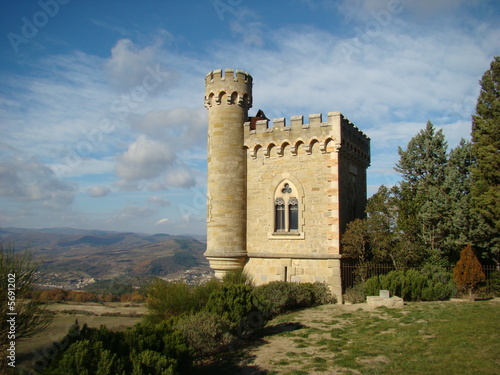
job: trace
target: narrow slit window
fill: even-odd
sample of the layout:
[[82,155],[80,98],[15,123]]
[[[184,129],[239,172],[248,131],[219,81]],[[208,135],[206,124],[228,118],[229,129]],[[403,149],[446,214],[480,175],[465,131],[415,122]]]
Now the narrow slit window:
[[285,204],[284,199],[280,198],[277,198],[275,202],[275,232],[281,232],[286,230],[285,223]]
[[289,230],[292,231],[298,231],[298,200],[295,198],[291,198],[289,201]]

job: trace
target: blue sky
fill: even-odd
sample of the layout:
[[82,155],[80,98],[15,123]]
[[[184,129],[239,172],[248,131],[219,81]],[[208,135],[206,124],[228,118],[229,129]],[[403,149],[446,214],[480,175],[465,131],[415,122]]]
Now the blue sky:
[[0,4],[0,227],[12,226],[34,228],[63,226],[154,233],[205,233],[206,145],[207,110],[203,107],[204,76],[213,69],[231,68],[247,70],[254,78],[254,105],[250,115],[261,109],[271,118],[340,111],[371,138],[372,162],[368,172],[369,195],[375,192],[380,184],[393,185],[399,180],[393,168],[398,159],[397,146],[404,146],[429,120],[443,130],[451,148],[462,138],[470,139],[470,120],[479,90],[479,80],[500,48],[500,3],[495,0],[423,0],[289,0],[109,1],[75,0],[5,1]]

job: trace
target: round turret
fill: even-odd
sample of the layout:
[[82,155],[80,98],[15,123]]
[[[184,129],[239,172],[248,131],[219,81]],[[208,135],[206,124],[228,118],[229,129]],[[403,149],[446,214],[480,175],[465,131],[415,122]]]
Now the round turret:
[[243,124],[248,120],[248,110],[252,105],[252,77],[247,73],[240,70],[227,69],[211,71],[205,78],[205,107],[209,110],[208,131],[207,237],[207,250],[205,254],[215,272],[217,277],[222,277],[225,272],[242,268],[246,259],[246,156],[244,148],[244,129]]

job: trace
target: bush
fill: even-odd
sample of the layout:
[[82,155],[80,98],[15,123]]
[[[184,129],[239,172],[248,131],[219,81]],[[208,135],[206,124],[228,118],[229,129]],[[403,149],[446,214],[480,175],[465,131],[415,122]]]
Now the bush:
[[470,299],[473,299],[473,291],[477,285],[485,280],[485,276],[480,263],[473,251],[471,245],[468,245],[461,251],[459,260],[454,268],[453,275],[456,284],[464,291],[468,291]]
[[252,279],[248,274],[247,272],[241,269],[227,272],[224,275],[222,279],[222,283],[227,285],[232,284],[238,284],[247,285],[253,288],[254,284],[254,283]]
[[196,303],[192,297],[191,289],[185,282],[166,282],[160,279],[155,279],[148,290],[147,303],[147,307],[149,311],[148,317],[151,322],[158,323],[162,321],[182,314],[191,312],[196,309]]
[[160,279],[155,279],[148,289],[147,303],[146,305],[149,311],[147,316],[147,320],[155,324],[165,320],[180,316],[186,314],[191,314],[201,310],[205,306],[213,292],[221,287],[221,283],[214,279],[204,284],[191,286],[182,281],[167,282]]
[[193,297],[196,302],[196,311],[198,311],[204,307],[208,301],[212,293],[216,290],[221,289],[221,284],[219,280],[215,279],[208,280],[208,282],[194,286],[193,289]]
[[441,268],[430,266],[419,271],[411,269],[404,271],[392,271],[385,275],[375,276],[369,279],[364,283],[364,287],[366,295],[378,295],[380,290],[389,290],[392,295],[398,296],[407,301],[425,301],[444,300],[449,298],[456,294],[456,287],[449,272]]
[[92,342],[89,340],[80,340],[70,345],[61,358],[54,367],[46,372],[48,374],[63,374],[72,375],[91,374],[102,375],[123,373],[124,369],[123,361],[110,351],[103,348],[102,342],[96,341]]
[[186,374],[191,372],[194,353],[180,333],[174,330],[171,323],[166,322],[156,325],[145,323],[141,323],[123,332],[112,331],[103,326],[99,328],[90,328],[85,325],[81,328],[76,324],[72,326],[67,336],[61,341],[60,348],[67,348],[57,355],[42,373],[46,375],[115,374],[154,375],[159,374]]
[[335,298],[331,294],[327,285],[323,283],[315,282],[317,283],[290,283],[292,286],[292,298],[295,304],[292,308],[303,308],[316,306],[324,304],[329,303],[335,302]]
[[202,356],[212,355],[220,352],[231,343],[234,338],[229,332],[229,323],[224,318],[217,314],[205,311],[201,311],[193,315],[183,318],[176,323],[175,328],[182,333],[187,342]]
[[314,306],[334,302],[335,298],[331,294],[327,285],[320,283],[292,283],[281,281],[275,281],[255,288],[255,295],[269,302],[269,312],[272,317],[294,309]]
[[222,285],[220,289],[214,291],[211,295],[205,307],[206,311],[218,315],[228,322],[230,332],[240,337],[244,336],[254,331],[255,329],[263,327],[267,321],[268,304],[253,293],[251,287],[247,285],[230,284],[228,285]]
[[358,284],[350,288],[347,288],[344,295],[344,301],[347,302],[354,304],[359,303],[365,302],[366,298],[364,284]]
[[91,311],[82,310],[74,309],[66,309],[59,312],[62,314],[73,315],[93,316],[97,316],[99,315]]

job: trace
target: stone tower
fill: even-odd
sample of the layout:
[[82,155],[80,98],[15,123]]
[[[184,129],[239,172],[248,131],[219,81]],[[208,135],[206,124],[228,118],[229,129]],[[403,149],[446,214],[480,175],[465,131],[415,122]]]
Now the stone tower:
[[208,131],[208,174],[207,197],[207,249],[205,254],[217,277],[221,278],[226,271],[239,269],[243,268],[247,256],[246,247],[246,151],[244,147],[244,130],[243,125],[248,119],[248,109],[252,107],[252,77],[244,71],[230,69],[220,70],[211,71],[205,78],[205,107],[209,110]]
[[244,268],[257,285],[279,280],[293,282],[324,282],[340,298],[343,292],[342,277],[342,235],[350,221],[363,217],[366,203],[366,170],[370,162],[370,139],[339,112],[329,112],[324,119],[322,114],[310,114],[304,122],[304,115],[269,120],[261,110],[255,117],[248,117],[248,110],[252,105],[252,76],[240,70],[226,69],[210,72],[205,79],[205,106],[209,109],[208,144],[207,247],[206,256],[217,277],[222,277],[226,271]]

